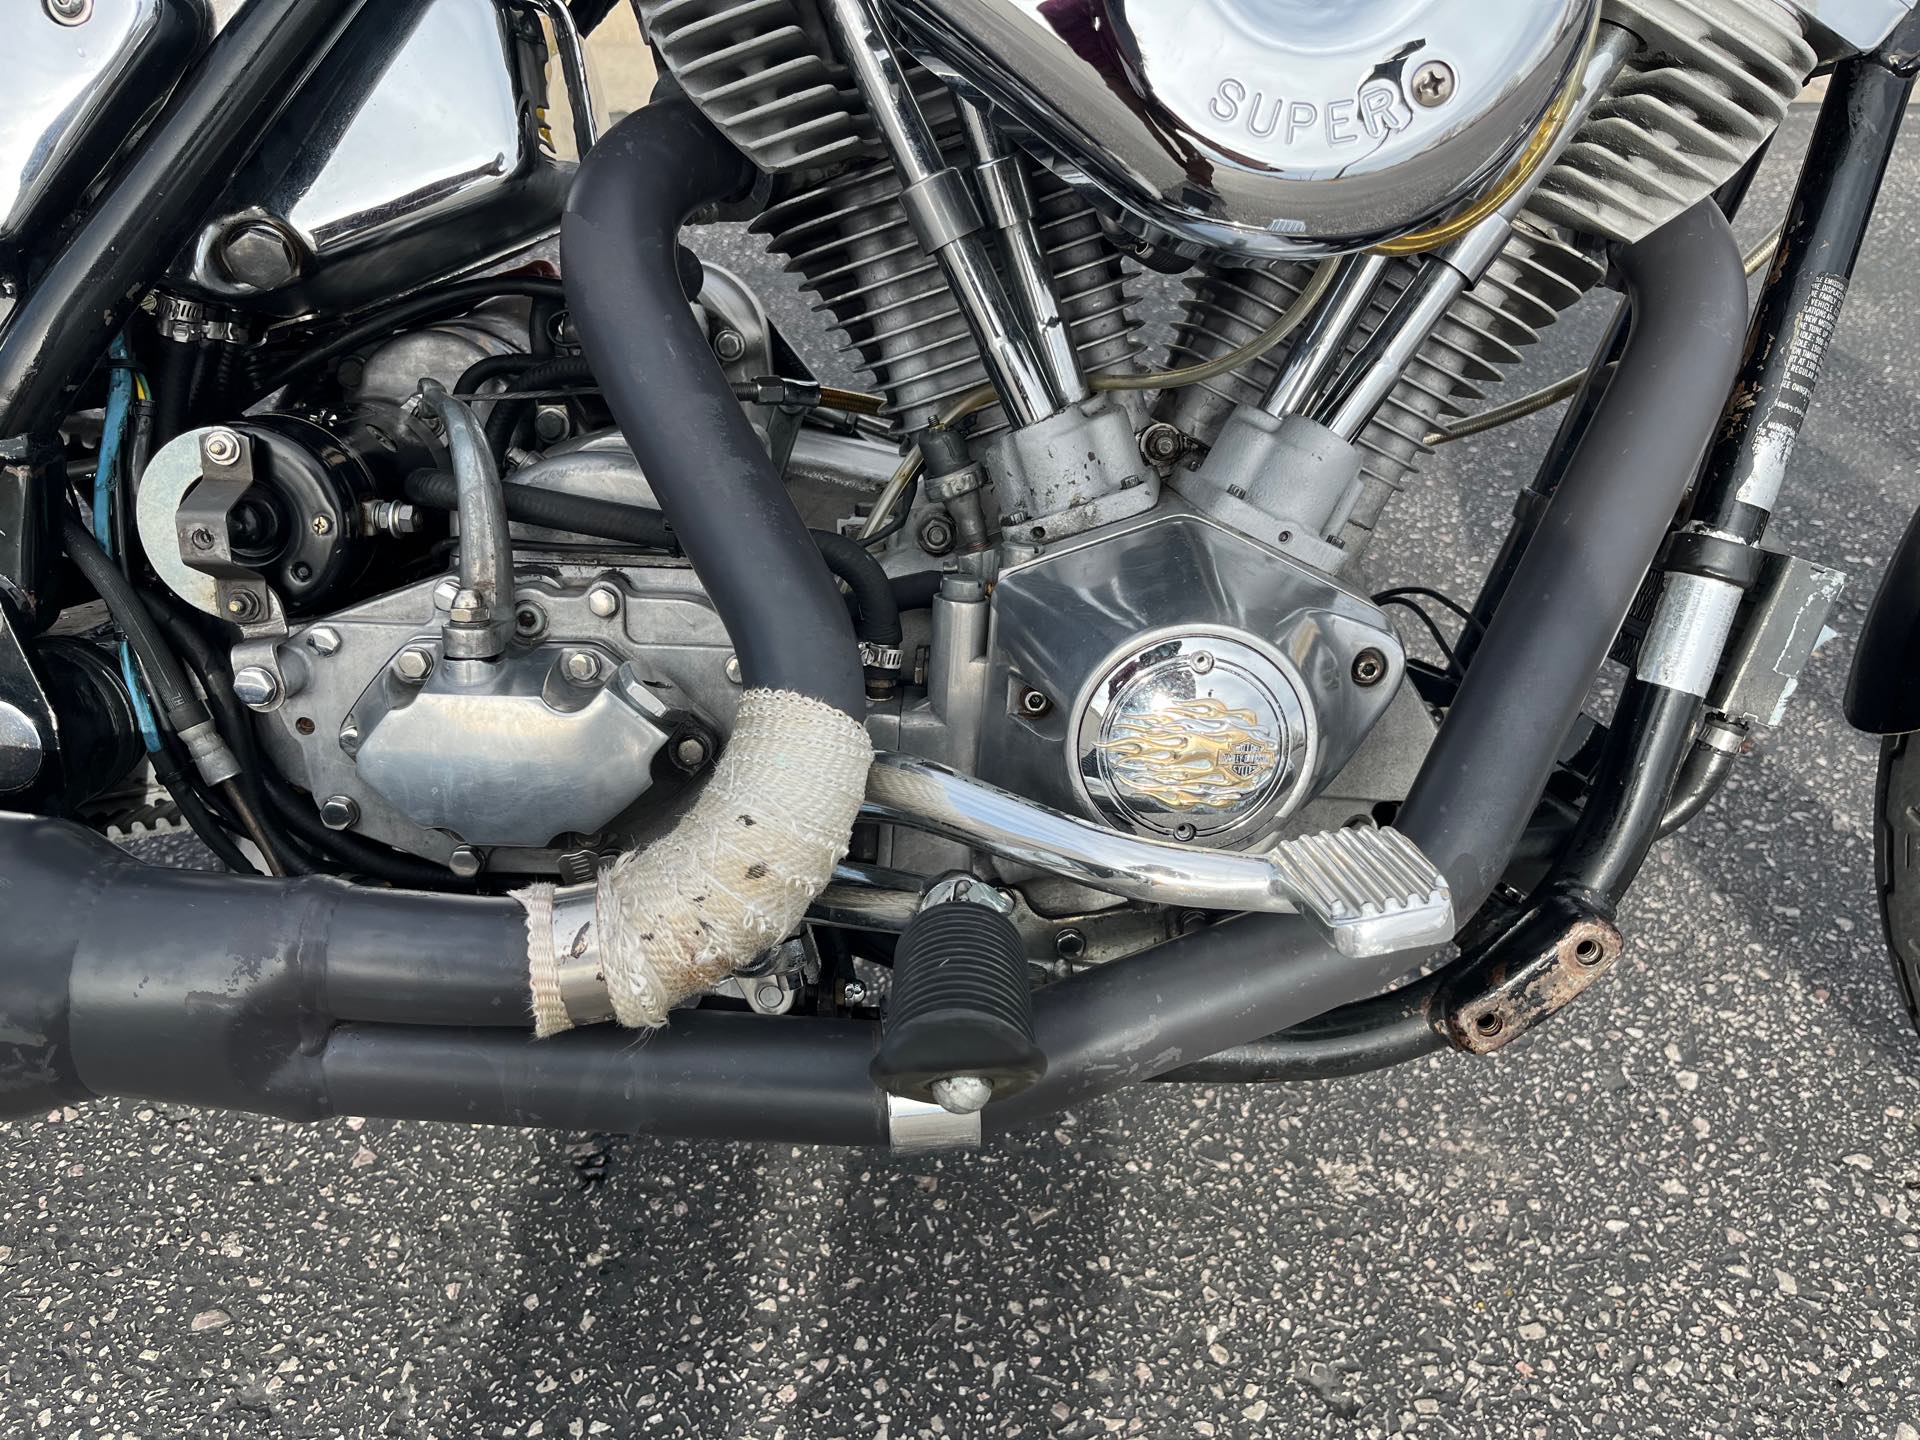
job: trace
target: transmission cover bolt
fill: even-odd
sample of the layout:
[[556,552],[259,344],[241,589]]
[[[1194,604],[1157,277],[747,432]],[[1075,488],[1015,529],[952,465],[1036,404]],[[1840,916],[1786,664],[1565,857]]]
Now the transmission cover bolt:
[[233,682],[235,696],[248,708],[257,712],[271,711],[281,702],[283,693],[280,679],[263,666],[246,666],[235,672]]

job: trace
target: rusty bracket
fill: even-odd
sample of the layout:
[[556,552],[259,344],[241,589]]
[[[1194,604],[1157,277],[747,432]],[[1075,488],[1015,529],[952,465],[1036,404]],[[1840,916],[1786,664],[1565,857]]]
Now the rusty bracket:
[[1480,957],[1449,982],[1434,1006],[1435,1026],[1455,1048],[1483,1056],[1498,1051],[1571,1003],[1614,967],[1624,947],[1620,930],[1588,903],[1571,895],[1555,895],[1542,902],[1486,947]]

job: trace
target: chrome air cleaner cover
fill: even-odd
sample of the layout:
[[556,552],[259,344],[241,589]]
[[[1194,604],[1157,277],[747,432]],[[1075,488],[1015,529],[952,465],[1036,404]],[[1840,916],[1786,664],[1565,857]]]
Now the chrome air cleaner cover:
[[1103,196],[1128,229],[1151,243],[1269,258],[1344,251],[1393,240],[1453,217],[1498,185],[1551,114],[1595,25],[1601,0],[892,0],[930,65],[998,106],[1024,142],[1068,180]]

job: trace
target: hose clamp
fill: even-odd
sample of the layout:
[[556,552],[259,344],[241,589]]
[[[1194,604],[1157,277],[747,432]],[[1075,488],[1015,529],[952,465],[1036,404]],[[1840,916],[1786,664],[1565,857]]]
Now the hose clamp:
[[898,646],[883,646],[873,642],[862,642],[860,646],[860,658],[864,668],[896,672],[904,669],[904,650]]
[[552,941],[558,994],[570,1022],[576,1026],[593,1026],[616,1018],[597,942],[597,889],[587,886],[554,896],[552,915]]

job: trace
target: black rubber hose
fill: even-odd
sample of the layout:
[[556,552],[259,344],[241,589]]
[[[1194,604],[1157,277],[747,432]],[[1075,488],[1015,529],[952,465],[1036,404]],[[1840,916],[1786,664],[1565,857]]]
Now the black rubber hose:
[[575,182],[563,223],[562,250],[571,310],[607,402],[728,631],[749,688],[789,691],[823,701],[862,721],[867,710],[865,682],[848,614],[828,570],[686,302],[677,254],[679,229],[690,212],[747,192],[757,173],[747,161],[684,99],[646,106],[613,128],[588,155]]
[[241,771],[232,783],[240,791],[244,805],[243,818],[252,821],[264,834],[255,839],[292,875],[312,873],[299,848],[276,824],[260,782],[264,767],[253,731],[252,718],[235,696],[227,664],[178,603],[142,591],[140,598],[156,626],[163,630],[171,647],[182,659],[216,713],[216,726],[237,757]]
[[193,691],[185,673],[131,582],[107,557],[92,534],[70,515],[62,516],[61,535],[64,550],[103,601],[130,644],[151,689],[162,720],[175,733],[185,732],[211,720],[208,711]]
[[404,889],[429,890],[459,887],[462,883],[445,868],[347,833],[330,831],[320,819],[313,803],[276,772],[263,768],[259,780],[269,806],[301,841],[355,873]]
[[488,356],[476,362],[463,372],[456,384],[454,392],[459,397],[470,397],[478,395],[483,385],[495,379],[517,375],[543,362],[540,356],[514,353]]
[[399,330],[461,313],[490,300],[512,296],[536,299],[564,299],[565,291],[560,281],[542,277],[494,276],[439,285],[401,300],[315,346],[254,381],[250,402],[273,392],[321,365]]
[[[653,549],[676,550],[678,540],[662,512],[643,507],[505,482],[502,487],[510,520]],[[899,647],[905,635],[890,580],[877,560],[857,541],[822,530],[810,533],[830,571],[848,584],[856,607],[858,639],[887,648]],[[457,482],[446,472],[422,470],[408,477],[406,493],[415,503],[443,510],[457,509]]]
[[[661,551],[677,550],[677,537],[661,512],[642,507],[507,482],[502,485],[509,520]],[[450,512],[457,509],[457,480],[449,472],[422,470],[409,475],[405,486],[408,498],[421,505]]]
[[848,586],[857,611],[856,628],[859,640],[887,649],[899,648],[904,638],[900,609],[890,578],[876,558],[859,541],[833,532],[815,530],[810,533],[829,570]]
[[258,876],[261,872],[244,854],[233,837],[214,814],[197,789],[187,764],[178,752],[177,743],[169,736],[163,736],[160,750],[148,753],[156,780],[172,799],[183,820],[202,844],[235,875]]
[[518,429],[540,402],[531,393],[597,384],[592,368],[582,357],[562,357],[541,361],[515,374],[488,416],[485,431],[489,448],[497,459],[503,461]]
[[191,414],[194,371],[198,353],[195,346],[170,340],[161,340],[153,381],[154,403],[154,438],[156,447],[163,446],[188,428]]
[[1659,830],[1660,838],[1666,838],[1684,828],[1702,813],[1724,786],[1736,763],[1737,755],[1714,746],[1696,743],[1677,779]]
[[325,55],[366,0],[250,0],[220,32],[151,124],[68,240],[10,317],[0,340],[0,437],[55,432],[66,409],[68,388],[97,363],[141,296],[183,248],[267,129],[265,121],[282,106],[296,81]]

